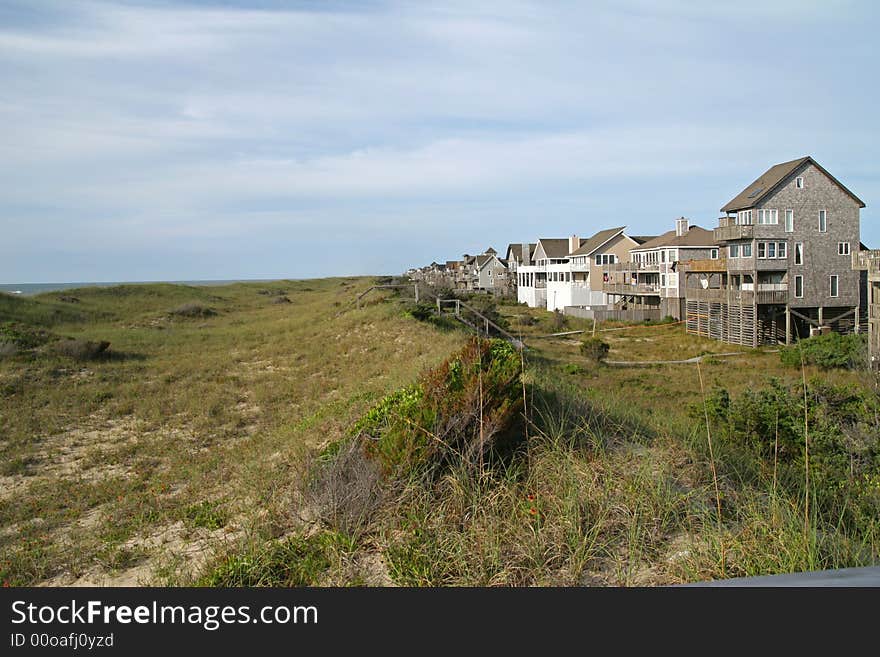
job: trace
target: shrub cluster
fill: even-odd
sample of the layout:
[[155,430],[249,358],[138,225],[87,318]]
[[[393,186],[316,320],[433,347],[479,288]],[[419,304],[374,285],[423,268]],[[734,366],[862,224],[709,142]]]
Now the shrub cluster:
[[367,452],[381,463],[384,472],[396,474],[435,469],[453,460],[472,465],[492,446],[496,436],[511,424],[521,405],[520,371],[521,365],[518,353],[509,343],[501,340],[483,340],[474,338],[460,352],[437,367],[425,373],[416,384],[404,388],[383,399],[354,425],[353,435],[364,439]]
[[[808,383],[805,396],[803,386],[790,386],[774,378],[766,387],[746,391],[734,400],[724,388],[718,388],[707,396],[706,409],[713,427],[712,431],[723,443],[749,456],[743,463],[778,464],[779,483],[795,496],[802,494],[806,435],[809,440],[809,463],[812,481],[811,490],[826,513],[838,517],[872,518],[880,512],[880,399],[869,389],[851,385],[834,385],[817,379]],[[704,410],[702,404],[693,408],[693,414],[702,418]]]
[[610,349],[610,345],[599,338],[600,337],[589,336],[583,339],[580,346],[580,351],[583,356],[597,363],[603,361],[607,356]]
[[204,306],[200,304],[191,302],[192,303],[186,303],[170,311],[170,314],[181,317],[188,317],[192,318],[213,316],[217,314],[215,310],[209,307]]
[[51,350],[56,354],[80,361],[94,360],[104,355],[111,343],[103,340],[98,342],[82,339],[66,339],[55,342],[51,346]]
[[784,365],[792,367],[800,367],[802,359],[805,364],[817,366],[822,369],[843,368],[855,368],[860,367],[868,361],[866,355],[867,345],[866,336],[862,334],[852,334],[844,335],[834,332],[800,340],[794,345],[780,349],[780,360]]

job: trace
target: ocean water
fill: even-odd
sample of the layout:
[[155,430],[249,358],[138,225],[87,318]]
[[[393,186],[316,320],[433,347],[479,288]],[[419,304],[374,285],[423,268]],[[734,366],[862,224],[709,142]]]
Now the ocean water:
[[242,279],[238,280],[202,280],[180,281],[131,281],[109,282],[81,282],[59,283],[34,283],[0,284],[0,291],[25,296],[29,296],[47,292],[86,287],[109,287],[117,285],[153,283],[157,282],[197,286],[212,286],[223,285],[241,282],[270,282],[278,279]]

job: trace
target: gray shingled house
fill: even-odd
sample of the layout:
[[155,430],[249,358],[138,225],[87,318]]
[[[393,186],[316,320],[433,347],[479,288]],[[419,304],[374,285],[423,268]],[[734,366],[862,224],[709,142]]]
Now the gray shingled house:
[[713,233],[720,250],[718,259],[695,260],[684,265],[687,332],[749,346],[786,341],[810,335],[812,328],[827,327],[840,332],[859,330],[860,310],[859,272],[853,265],[853,253],[860,249],[860,210],[865,204],[810,156],[772,166],[722,208],[723,215]]

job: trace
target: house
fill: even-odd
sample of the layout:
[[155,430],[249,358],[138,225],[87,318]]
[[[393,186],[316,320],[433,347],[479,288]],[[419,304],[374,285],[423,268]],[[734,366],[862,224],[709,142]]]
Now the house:
[[483,254],[476,257],[474,263],[475,276],[474,289],[501,295],[513,293],[509,285],[508,265],[506,261],[497,257],[497,252],[490,248]]
[[650,239],[631,249],[625,261],[607,264],[602,268],[601,289],[609,297],[609,309],[608,318],[642,320],[658,320],[669,315],[679,320],[684,316],[685,297],[681,265],[689,260],[719,258],[719,250],[714,239],[713,231],[690,225],[688,218],[680,217],[675,222],[675,228],[657,237]]
[[536,243],[528,243],[518,244],[510,243],[507,248],[504,259],[507,263],[508,271],[515,287],[518,282],[518,278],[516,274],[520,265],[525,264],[531,264],[534,251],[536,247]]
[[853,263],[854,268],[859,270],[861,277],[860,294],[862,302],[861,307],[865,321],[859,327],[860,331],[864,327],[868,334],[868,355],[870,366],[874,369],[880,369],[880,250],[870,250],[864,244],[860,244],[859,252]]
[[625,226],[601,230],[586,240],[581,240],[578,245],[576,236],[571,237],[568,268],[569,272],[564,275],[564,280],[548,281],[548,310],[560,309],[569,314],[576,314],[578,309],[593,309],[597,307],[605,307],[609,302],[608,295],[602,290],[603,268],[608,265],[621,262],[627,258],[629,251],[643,243],[644,239],[629,236],[625,234]]
[[812,329],[828,326],[837,331],[858,330],[860,318],[859,272],[852,266],[852,252],[860,245],[860,210],[865,204],[810,156],[772,166],[725,205],[713,237],[719,246],[718,258],[691,261],[684,264],[687,332],[747,346],[783,342],[810,335]]
[[[567,240],[563,238],[540,238],[533,248],[526,249],[526,242],[522,247],[523,260],[517,269],[517,302],[526,304],[531,307],[547,307],[547,267],[550,262],[557,264],[567,259]],[[531,256],[527,256],[526,251],[531,251]]]
[[633,246],[637,246],[642,242],[625,234],[625,226],[598,231],[588,239],[573,235],[568,238],[542,238],[536,243],[530,264],[517,265],[517,300],[533,307],[545,307],[549,310],[559,310],[569,313],[607,304],[607,296],[600,289],[602,265],[621,260]]

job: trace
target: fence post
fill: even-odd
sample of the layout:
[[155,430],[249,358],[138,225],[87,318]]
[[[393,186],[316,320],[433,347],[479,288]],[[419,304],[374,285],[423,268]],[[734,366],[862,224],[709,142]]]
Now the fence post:
[[489,320],[487,319],[485,319],[485,328],[487,339],[489,336]]
[[456,307],[455,312],[456,316],[460,316],[460,300],[456,299]]
[[419,303],[419,289],[418,282],[414,284],[415,292],[414,294],[415,298],[415,303]]
[[441,314],[442,311],[441,306],[441,301],[439,297],[439,295],[436,299],[437,306],[437,310],[438,314]]

